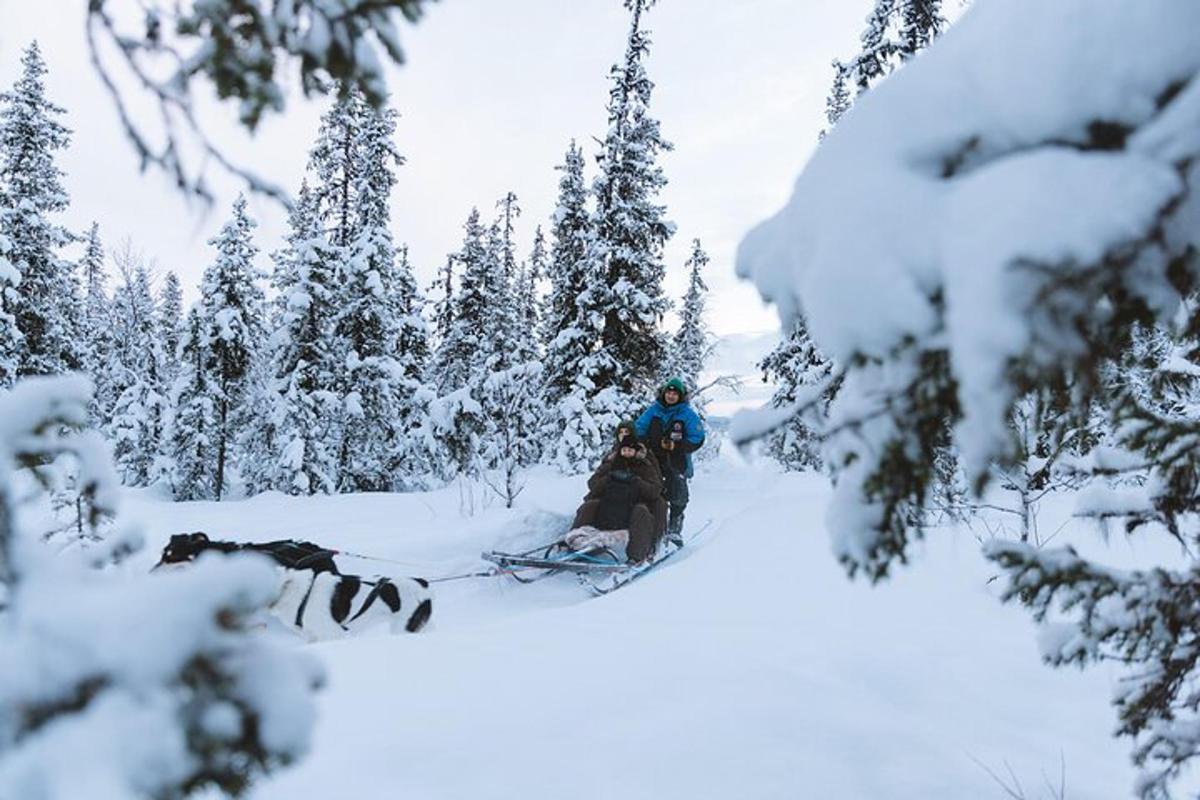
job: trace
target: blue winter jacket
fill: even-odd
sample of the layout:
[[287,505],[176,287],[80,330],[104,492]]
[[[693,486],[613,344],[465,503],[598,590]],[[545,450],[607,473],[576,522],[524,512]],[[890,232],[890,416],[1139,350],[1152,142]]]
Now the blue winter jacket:
[[[700,418],[685,400],[670,406],[665,405],[660,398],[653,403],[635,422],[635,432],[639,439],[646,440],[654,419],[660,419],[664,436],[675,421],[682,421],[684,426],[684,446],[686,466],[684,476],[690,479],[694,473],[691,453],[703,445],[705,438],[704,428]],[[658,442],[648,442],[652,449],[657,447]]]

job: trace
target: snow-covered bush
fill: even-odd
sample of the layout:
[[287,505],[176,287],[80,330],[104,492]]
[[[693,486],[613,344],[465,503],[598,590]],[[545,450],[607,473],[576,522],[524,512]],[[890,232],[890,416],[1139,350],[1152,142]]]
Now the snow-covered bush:
[[471,394],[468,386],[440,397],[428,398],[428,411],[420,432],[424,447],[429,456],[429,470],[446,482],[459,475],[473,480],[479,477],[484,467],[481,454],[481,439],[486,430],[486,419],[481,405]]
[[84,431],[91,389],[82,378],[28,378],[0,396],[0,584],[7,586],[7,603],[0,620],[0,797],[69,800],[82,797],[181,798],[210,786],[235,795],[257,776],[296,759],[307,750],[314,714],[310,693],[321,679],[314,662],[247,628],[252,615],[272,600],[279,586],[272,566],[252,559],[202,561],[189,571],[127,576],[119,569],[97,569],[130,544],[130,537],[113,537],[106,546],[57,557],[44,546],[24,517],[38,498],[28,492],[30,472],[54,459],[71,455],[79,461],[79,484],[90,500],[91,524],[114,511],[119,486],[102,442]]
[[537,438],[541,413],[542,365],[531,361],[492,373],[484,380],[480,393],[480,402],[489,424],[481,455],[487,471],[483,479],[505,502],[509,509],[525,486],[519,474],[536,462],[540,443]]
[[[1070,401],[1049,423],[1058,442],[1102,407],[1121,447],[1150,473],[1142,504],[1124,510],[1130,528],[1152,520],[1193,541],[1200,494],[1200,419],[1170,415],[1104,375],[1130,346],[1139,326],[1173,325],[1200,331],[1195,307],[1176,313],[1200,284],[1200,34],[1200,5],[1188,0],[1064,1],[978,0],[959,22],[905,67],[860,98],[825,139],[804,171],[786,208],[745,238],[738,265],[789,320],[803,312],[818,347],[847,371],[833,408],[822,455],[839,477],[828,519],[838,556],[850,571],[878,579],[906,558],[937,483],[937,456],[953,443],[971,487],[981,493],[1000,469],[1014,467],[1023,449],[1010,423],[1017,402],[1061,391]],[[1138,677],[1117,700],[1124,733],[1148,736],[1134,756],[1148,769],[1142,797],[1161,797],[1182,763],[1196,754],[1197,697],[1187,688],[1198,676],[1192,651],[1200,623],[1192,614],[1195,572],[1111,574],[1067,552],[995,546],[990,555],[1012,575],[1011,595],[1044,614],[1052,599],[1073,623],[1073,660],[1116,658],[1134,665]],[[1046,655],[1057,663],[1063,648],[1049,647]]]

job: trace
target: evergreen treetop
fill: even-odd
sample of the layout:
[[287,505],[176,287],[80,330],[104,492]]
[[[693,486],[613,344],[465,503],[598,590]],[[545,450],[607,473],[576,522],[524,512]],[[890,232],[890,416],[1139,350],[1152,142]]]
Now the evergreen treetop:
[[675,227],[664,218],[665,208],[655,200],[667,181],[656,161],[658,153],[672,148],[660,135],[658,122],[648,112],[653,85],[642,64],[650,45],[649,34],[641,28],[641,13],[650,5],[640,0],[632,0],[627,4],[633,13],[624,62],[613,67],[609,106],[609,128],[598,157],[599,171],[591,189],[597,205],[593,216],[595,235],[588,257],[596,276],[580,301],[603,317],[599,357],[592,360],[592,377],[599,392],[610,387],[629,398],[643,394],[655,384],[663,365],[666,344],[658,326],[670,303],[661,289],[665,269],[662,258],[664,247]]

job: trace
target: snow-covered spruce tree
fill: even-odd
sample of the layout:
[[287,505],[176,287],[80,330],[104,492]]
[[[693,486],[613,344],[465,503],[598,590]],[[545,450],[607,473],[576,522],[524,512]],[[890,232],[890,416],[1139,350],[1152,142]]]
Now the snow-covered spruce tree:
[[465,386],[489,352],[492,332],[485,325],[489,319],[491,299],[487,294],[489,264],[485,239],[486,233],[481,224],[478,209],[473,208],[464,226],[465,232],[462,248],[453,260],[462,267],[458,290],[453,296],[452,315],[447,332],[441,338],[434,357],[433,377],[438,396],[445,396]]
[[546,460],[566,473],[587,471],[609,440],[609,432],[602,429],[592,416],[593,409],[590,404],[595,386],[588,374],[588,357],[599,344],[603,315],[596,309],[580,305],[585,290],[593,284],[594,264],[588,257],[592,250],[593,224],[588,207],[589,191],[585,181],[583,152],[572,140],[562,165],[556,168],[560,173],[558,201],[552,218],[550,263],[547,270],[550,286],[542,322],[545,357],[543,361],[545,422],[542,434]]
[[499,256],[502,266],[504,278],[510,285],[516,281],[518,269],[515,248],[515,229],[516,221],[521,213],[519,199],[515,193],[510,190],[496,203],[496,207],[499,211],[499,217],[497,221],[500,235],[498,246],[500,250]]
[[516,195],[509,191],[497,204],[500,213],[488,230],[485,242],[483,277],[484,294],[489,301],[485,310],[490,337],[489,352],[481,355],[483,363],[492,371],[501,370],[530,358],[536,350],[536,343],[519,331],[519,303],[514,234],[515,219],[520,213]]
[[434,352],[449,335],[454,319],[455,290],[454,285],[454,272],[455,254],[449,254],[446,259],[446,263],[439,272],[436,281],[430,286],[430,291],[437,299],[432,302],[433,332]]
[[542,447],[539,425],[544,413],[541,401],[541,366],[537,359],[537,342],[522,325],[523,287],[516,267],[513,220],[519,211],[514,193],[510,192],[498,203],[503,212],[489,235],[487,295],[492,299],[487,330],[495,332],[486,359],[471,380],[472,394],[479,400],[487,425],[480,453],[487,485],[511,507],[522,488],[520,472],[540,458]]
[[209,243],[216,249],[216,258],[204,271],[200,294],[201,339],[204,349],[205,367],[209,374],[213,416],[209,437],[214,462],[209,465],[212,497],[218,501],[227,493],[237,458],[235,443],[248,409],[255,357],[263,339],[264,321],[264,295],[256,281],[260,274],[254,264],[258,249],[251,239],[256,223],[247,216],[245,198],[239,195],[233,206],[231,218]]
[[430,333],[424,315],[426,300],[417,283],[409,258],[409,246],[403,245],[398,252],[392,296],[398,328],[396,356],[406,377],[415,380],[423,379],[431,356]]
[[592,222],[588,208],[589,191],[585,181],[583,152],[572,140],[563,163],[555,168],[560,174],[558,200],[552,217],[550,259],[546,272],[551,287],[546,299],[542,326],[546,367],[547,407],[552,408],[557,399],[572,391],[576,377],[581,373],[583,359],[599,341],[599,327],[582,318],[578,300],[591,282],[588,256],[592,246]]
[[834,126],[852,102],[848,88],[854,87],[857,94],[861,94],[929,44],[946,27],[946,20],[941,14],[942,0],[877,0],[860,37],[860,52],[848,61],[833,61],[835,75],[833,85],[827,101],[827,119],[830,126]]
[[339,95],[322,116],[316,141],[309,155],[308,169],[314,176],[313,190],[318,198],[320,222],[330,243],[336,247],[349,248],[357,237],[358,223],[356,212],[356,182],[359,163],[360,128],[364,118],[360,110],[361,98],[348,91]]
[[[513,364],[538,358],[539,349],[537,337],[528,335],[530,330],[536,332],[536,298],[535,279],[528,274],[528,265],[523,267],[518,264],[516,255],[515,224],[521,213],[517,195],[510,190],[497,204],[500,214],[493,239],[494,258],[499,262],[500,270],[493,282],[496,288],[494,296],[505,301],[502,311],[504,322],[508,327],[509,354]],[[528,322],[533,327],[525,327]]]
[[431,398],[420,431],[424,452],[428,454],[430,472],[447,483],[457,478],[473,481],[482,477],[486,468],[481,452],[487,431],[487,422],[481,404],[473,397],[471,387],[464,386],[447,393]]
[[56,119],[66,112],[47,98],[44,81],[47,69],[36,41],[22,53],[22,74],[10,91],[0,94],[0,235],[8,241],[8,260],[22,276],[8,312],[14,315],[17,327],[23,336],[18,370],[21,375],[57,374],[79,368],[81,359],[76,346],[78,295],[71,264],[58,257],[59,248],[73,240],[72,235],[51,217],[67,208],[68,198],[61,181],[63,173],[55,163],[55,154],[67,146],[71,132]]
[[91,423],[99,429],[105,429],[111,421],[112,409],[116,400],[113,364],[117,349],[113,319],[112,302],[107,293],[107,272],[105,266],[105,252],[100,238],[98,224],[93,223],[86,238],[87,243],[84,255],[79,264],[83,289],[83,301],[79,335],[81,361],[80,368],[91,378],[94,388],[91,411]]
[[627,416],[643,404],[662,371],[667,342],[659,326],[669,304],[661,286],[665,270],[662,257],[665,244],[675,229],[664,217],[665,210],[656,197],[667,181],[656,161],[659,153],[672,148],[660,135],[658,121],[651,117],[649,107],[653,85],[642,65],[650,46],[649,34],[641,28],[641,16],[655,0],[624,0],[632,16],[624,61],[612,67],[607,132],[598,156],[599,170],[592,187],[595,205],[588,271],[594,276],[579,301],[587,315],[598,315],[603,321],[599,349],[587,358],[584,374],[595,384],[595,398],[602,398],[608,415]]
[[533,346],[539,352],[544,352],[540,338],[543,309],[543,304],[540,294],[540,288],[547,274],[549,255],[546,250],[545,237],[542,228],[539,224],[535,230],[533,243],[528,260],[522,265],[518,295],[519,318],[521,327],[527,337],[533,331]]
[[264,344],[254,352],[247,380],[246,399],[243,404],[241,420],[235,433],[235,450],[238,456],[237,471],[243,493],[248,496],[275,488],[270,482],[278,453],[281,449],[279,430],[280,423],[278,398],[274,390],[276,384],[272,372],[272,351],[273,338],[268,332],[274,330],[270,321],[272,315],[268,313],[264,326]]
[[714,340],[705,318],[705,310],[708,288],[702,276],[703,269],[709,262],[709,257],[702,247],[699,239],[694,239],[691,255],[685,265],[689,272],[689,285],[684,297],[680,318],[680,327],[673,339],[668,361],[669,367],[665,372],[682,378],[691,391],[698,391],[702,373],[714,347]]
[[[274,598],[278,584],[271,566],[254,561],[209,561],[170,575],[95,569],[132,546],[132,535],[85,551],[51,555],[18,507],[38,499],[30,496],[28,474],[49,462],[71,457],[78,462],[82,488],[92,500],[90,525],[114,513],[119,490],[102,439],[85,431],[89,402],[86,380],[73,377],[28,378],[0,396],[0,581],[10,587],[0,641],[0,797],[70,800],[81,797],[182,798],[211,790],[236,796],[258,778],[296,760],[306,752],[315,715],[310,694],[322,680],[318,666],[309,658],[273,643],[255,630],[253,616]],[[63,753],[70,754],[70,769],[63,769]]]
[[[421,388],[417,376],[423,371],[418,354],[400,353],[401,304],[411,309],[419,304],[410,276],[405,275],[405,298],[401,298],[397,278],[396,250],[391,237],[389,197],[395,182],[394,168],[404,163],[393,142],[396,112],[390,109],[375,111],[363,98],[351,92],[345,113],[351,120],[337,129],[338,136],[352,136],[353,159],[338,163],[333,185],[323,186],[323,193],[335,188],[333,212],[338,214],[339,226],[333,230],[333,241],[344,248],[337,281],[335,333],[347,359],[338,378],[344,417],[339,454],[339,488],[343,491],[383,491],[404,487],[419,479],[416,460],[404,456],[420,410],[409,401]],[[350,231],[342,231],[341,205],[346,198],[337,181],[350,184]],[[407,325],[408,340],[423,351],[422,342],[412,342],[413,326]]]
[[166,360],[157,323],[158,312],[154,300],[148,268],[143,261],[131,261],[123,257],[120,261],[125,281],[115,293],[113,304],[113,326],[119,346],[117,357],[108,368],[118,369],[114,381],[116,396],[106,431],[113,443],[115,464],[123,482],[130,486],[147,486],[159,477],[158,459],[164,440],[166,420],[169,413],[169,384],[167,378]]
[[23,340],[13,310],[19,302],[18,288],[20,281],[20,273],[8,259],[9,245],[7,238],[0,234],[0,389],[10,388],[15,381],[19,368]]
[[168,271],[165,277],[157,299],[157,323],[163,351],[169,360],[173,361],[178,349],[184,318],[182,288],[178,277],[174,271]]
[[[1093,473],[1120,472],[1131,464],[1150,473],[1140,493],[1125,493],[1106,511],[1147,536],[1165,531],[1194,548],[1200,531],[1200,420],[1170,412],[1104,375],[1132,347],[1139,328],[1178,325],[1189,337],[1200,329],[1196,307],[1185,303],[1200,284],[1200,228],[1197,224],[1200,147],[1194,124],[1200,104],[1200,6],[1185,0],[1038,3],[977,0],[946,38],[860,99],[809,161],[786,208],[743,241],[738,265],[790,319],[803,310],[816,343],[847,371],[823,454],[838,478],[828,519],[838,555],[850,572],[881,580],[922,534],[938,450],[935,433],[950,420],[970,488],[986,491],[995,465],[1011,466],[1020,453],[1009,420],[1022,398],[1069,386],[1069,405],[1052,424],[1065,434],[1102,408],[1114,433],[1105,458],[1093,458]],[[1200,750],[1200,697],[1192,689],[1200,675],[1197,567],[1115,570],[1072,551],[1001,540],[986,551],[1008,577],[1007,596],[1054,625],[1041,640],[1044,657],[1055,665],[1123,662],[1129,669],[1116,700],[1120,733],[1136,738],[1134,760],[1143,770],[1136,791],[1145,799],[1168,797],[1171,784]],[[1003,56],[1015,68],[996,73],[977,68]],[[1130,41],[1155,41],[1152,60]]]
[[434,376],[438,382],[438,399],[429,406],[430,420],[421,425],[432,460],[443,476],[454,473],[471,479],[482,478],[509,502],[516,497],[516,471],[536,460],[537,433],[530,421],[541,401],[539,367],[533,363],[537,346],[520,326],[519,285],[511,224],[517,212],[515,194],[510,193],[500,201],[501,217],[484,232],[475,208],[467,220],[463,248],[454,259],[463,269],[447,335],[440,342],[434,361]]
[[[1136,325],[1131,336],[1131,345],[1104,375],[1110,391],[1124,391],[1137,398],[1139,405],[1151,408],[1166,416],[1184,418],[1197,416],[1200,411],[1196,406],[1200,396],[1200,343],[1195,332],[1179,327]],[[1200,298],[1192,297],[1186,300],[1182,309],[1185,320],[1193,318],[1193,309]]]
[[393,473],[398,477],[397,488],[426,488],[436,477],[435,470],[431,468],[428,450],[424,446],[424,436],[430,403],[436,395],[428,374],[432,358],[431,336],[424,312],[427,301],[418,284],[408,257],[408,248],[406,244],[401,248],[397,262],[392,296],[398,326],[396,360],[402,374],[401,401],[404,413],[400,444],[392,455]]
[[763,374],[763,381],[772,383],[776,386],[770,405],[776,409],[791,409],[803,404],[804,409],[792,415],[769,435],[767,448],[771,456],[787,469],[798,471],[822,469],[819,432],[823,429],[825,416],[836,392],[838,383],[832,362],[821,354],[812,339],[802,316],[797,316],[787,336],[758,365]]
[[258,409],[243,447],[247,460],[244,471],[250,491],[273,489],[294,494],[332,493],[337,487],[340,396],[337,391],[337,376],[343,364],[334,334],[335,312],[334,299],[338,249],[329,244],[320,228],[316,196],[304,182],[289,220],[290,229],[284,248],[275,253],[272,282],[275,292],[272,334],[269,341],[266,382],[255,402]]
[[488,373],[476,391],[488,423],[485,437],[480,448],[480,456],[487,471],[483,477],[488,486],[511,508],[524,487],[521,476],[522,471],[537,461],[540,451],[539,430],[543,412],[540,393],[542,385],[541,364],[536,361],[525,361],[508,368]]
[[215,450],[213,442],[216,391],[212,384],[207,355],[208,351],[205,326],[198,305],[188,311],[178,353],[179,369],[170,397],[171,412],[165,444],[165,476],[176,500],[197,500],[213,498],[212,468],[215,461]]

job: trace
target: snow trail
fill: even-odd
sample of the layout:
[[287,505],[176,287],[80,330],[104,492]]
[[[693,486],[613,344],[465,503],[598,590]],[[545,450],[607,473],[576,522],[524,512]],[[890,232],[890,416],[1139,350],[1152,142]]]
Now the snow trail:
[[[1002,796],[973,758],[1000,770],[1008,760],[1025,785],[1041,785],[1041,774],[1058,775],[1060,751],[1065,759],[1070,797],[1125,797],[1133,779],[1125,743],[1111,738],[1110,677],[1102,671],[1057,673],[1039,663],[1034,632],[1022,610],[1000,606],[986,584],[990,575],[971,536],[961,531],[935,535],[922,549],[918,564],[876,588],[847,581],[832,557],[820,514],[829,492],[822,478],[719,464],[696,477],[689,520],[715,519],[709,534],[651,575],[609,596],[594,599],[568,575],[525,586],[498,577],[439,585],[429,632],[414,636],[373,635],[311,647],[329,668],[330,685],[318,698],[320,716],[313,755],[252,793],[253,800],[390,792],[420,798],[705,798],[886,797],[890,800]],[[142,494],[137,505],[154,538],[186,524],[262,540],[289,534],[327,542],[320,534],[339,531],[334,546],[450,569],[480,566],[480,550],[528,541],[546,531],[521,532],[519,522],[528,517],[548,527],[568,515],[583,492],[583,479],[538,474],[515,511],[494,507],[460,518],[457,489],[418,495],[367,495],[295,499],[269,496],[235,503],[160,504]]]

